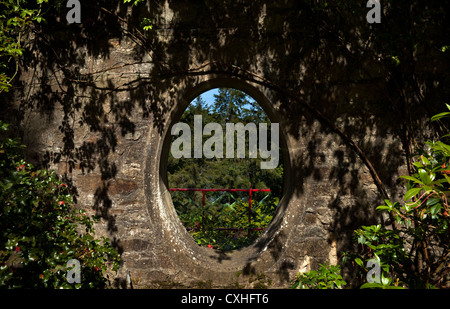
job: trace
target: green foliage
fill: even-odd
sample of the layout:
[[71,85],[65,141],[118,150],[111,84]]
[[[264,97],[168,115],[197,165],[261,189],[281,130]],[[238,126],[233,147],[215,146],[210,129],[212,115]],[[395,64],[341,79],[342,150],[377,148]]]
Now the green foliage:
[[398,285],[399,284],[398,280],[394,283],[392,279],[388,277],[387,276],[386,278],[384,273],[382,273],[380,282],[368,282],[360,286],[361,289],[366,289],[370,288],[371,289],[402,289],[404,288]]
[[347,284],[346,283],[340,274],[341,270],[339,265],[335,265],[319,264],[319,270],[312,270],[308,272],[298,274],[291,287],[293,289],[340,289]]
[[[378,282],[375,280],[371,280],[374,282],[368,282],[364,284],[359,288],[364,289],[369,288],[384,289],[403,289],[403,287],[399,285],[399,281],[393,282],[392,278],[391,278],[385,275],[388,273],[389,265],[388,267],[385,263],[384,265],[378,256],[378,255],[374,254],[376,263],[381,266],[380,267],[380,272]],[[358,258],[355,260],[357,264],[363,268],[365,268],[366,267],[361,259]],[[365,269],[365,270],[369,276],[369,271],[372,271],[369,269]]]
[[[153,29],[153,23],[151,19],[144,17],[141,20],[139,25],[141,30],[148,31],[152,29]],[[123,0],[124,5],[125,4],[129,3],[133,6],[131,7],[137,6],[144,2],[144,0]]]
[[[104,287],[106,282],[105,276],[110,269],[117,271],[119,264],[119,256],[106,238],[94,239],[94,228],[95,218],[88,217],[82,209],[75,209],[73,199],[66,184],[59,181],[53,171],[38,170],[22,159],[21,154],[22,145],[16,140],[9,138],[4,138],[0,143],[0,287],[7,288],[97,288]],[[81,265],[81,283],[69,284],[66,278],[68,269],[67,262],[71,259],[77,259]],[[6,132],[8,125],[0,121],[0,130]]]
[[147,18],[143,18],[143,20],[142,20],[140,25],[143,30],[146,31],[151,30],[153,27],[152,22],[151,20]]
[[25,0],[15,1],[17,0],[2,0],[0,3],[0,86],[0,92],[6,92],[11,88],[11,83],[18,71],[18,59],[23,55],[22,39],[24,35],[34,23],[39,23],[44,21],[41,11],[41,4],[49,1],[47,0],[38,0],[31,3]]
[[[270,188],[274,194],[280,194],[283,174],[282,156],[280,155],[280,163],[278,168],[272,170],[268,169],[264,170],[260,169],[261,158],[252,159],[248,158],[248,145],[246,145],[246,158],[226,158],[220,159],[214,158],[210,159],[200,158],[184,159],[186,158],[175,159],[170,153],[167,167],[170,187],[211,188],[239,188],[243,189],[256,188]],[[201,97],[196,98],[188,107],[179,121],[189,124],[193,133],[193,125],[194,115],[202,115],[203,125],[213,122],[221,124],[241,122],[245,124],[251,122],[257,124],[261,122],[271,123],[267,116],[259,105],[247,95],[239,90],[224,88],[220,89],[213,105],[207,106]],[[209,137],[204,136],[203,142]],[[178,137],[174,135],[173,140]]]
[[145,0],[123,0],[123,3],[130,3],[134,6],[136,6],[144,1]]
[[[440,113],[431,117],[431,122],[436,121],[449,116],[450,114],[450,112],[444,112]],[[448,110],[450,110],[450,105],[446,104],[445,104]]]
[[[190,229],[190,233],[199,245],[208,246],[220,250],[231,250],[243,247],[248,245],[261,235],[262,230],[252,230],[249,234],[249,229],[264,228],[271,222],[275,209],[278,204],[279,199],[270,195],[262,196],[267,192],[253,192],[252,208],[250,213],[251,219],[251,224],[249,221],[248,192],[213,192],[219,194],[208,194],[206,205],[202,208],[199,202],[200,198],[192,200],[185,192],[176,192],[172,197],[173,202],[180,219],[186,227]],[[239,230],[225,230],[231,228]]]
[[218,93],[214,95],[215,99],[214,104],[210,107],[213,112],[213,118],[215,122],[222,123],[253,122],[257,124],[261,122],[269,122],[268,118],[263,111],[253,99],[243,92],[237,89],[229,88],[219,88]]
[[[414,174],[400,177],[407,181],[403,203],[385,200],[385,204],[377,207],[377,211],[389,213],[394,225],[390,228],[379,225],[363,226],[355,231],[357,241],[362,247],[362,254],[355,260],[358,265],[364,266],[363,261],[376,256],[380,261],[384,277],[395,279],[410,288],[445,287],[448,283],[445,278],[450,272],[449,262],[450,250],[449,246],[450,240],[449,226],[450,222],[448,197],[450,193],[450,145],[439,140],[435,141],[428,141],[423,148],[418,149],[413,159]],[[447,113],[441,113],[431,119],[436,120],[449,115]]]
[[[221,189],[225,188],[242,189],[271,189],[271,195],[261,202],[265,195],[261,193],[253,193],[251,220],[252,224],[248,224],[248,193],[240,193],[224,194],[220,201],[213,202],[220,196],[211,197],[209,193],[204,210],[201,206],[202,197],[200,192],[172,192],[172,200],[180,218],[187,228],[197,228],[197,222],[201,228],[191,231],[192,235],[200,245],[209,245],[221,250],[235,249],[250,244],[262,231],[252,231],[249,238],[247,231],[250,228],[266,227],[270,222],[281,195],[283,172],[283,166],[282,161],[276,169],[260,169],[261,158],[250,159],[248,155],[248,144],[246,144],[246,158],[230,158],[216,159],[194,158],[188,159],[184,158],[176,159],[170,154],[167,167],[169,184],[170,188],[194,188]],[[220,88],[215,96],[214,103],[208,106],[201,96],[197,97],[188,107],[179,121],[189,124],[193,133],[193,121],[195,115],[202,115],[203,125],[213,122],[221,124],[225,129],[225,123],[270,123],[269,119],[260,106],[250,97],[240,90],[227,88]],[[237,232],[218,230],[216,228],[236,228],[245,230]]]

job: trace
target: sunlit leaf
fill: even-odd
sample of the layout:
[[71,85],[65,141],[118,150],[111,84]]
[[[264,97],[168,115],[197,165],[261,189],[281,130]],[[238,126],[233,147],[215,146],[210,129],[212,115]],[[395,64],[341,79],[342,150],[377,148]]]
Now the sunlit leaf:
[[408,190],[405,195],[404,197],[404,201],[408,201],[409,200],[413,197],[417,195],[422,189],[423,188],[413,188],[409,190]]

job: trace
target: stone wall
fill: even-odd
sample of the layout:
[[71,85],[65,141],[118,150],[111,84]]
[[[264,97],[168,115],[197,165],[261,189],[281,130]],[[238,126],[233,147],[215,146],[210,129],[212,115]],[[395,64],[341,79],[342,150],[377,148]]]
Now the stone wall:
[[[319,16],[306,1],[148,1],[138,9],[131,10],[129,6],[93,2],[82,6],[82,24],[67,25],[62,16],[50,18],[43,34],[38,32],[29,38],[31,53],[26,55],[15,99],[9,102],[7,119],[14,123],[28,146],[27,158],[39,165],[56,170],[72,187],[79,206],[102,217],[96,228],[98,234],[108,236],[120,251],[123,262],[115,283],[126,287],[125,274],[129,270],[135,287],[287,287],[298,271],[312,269],[322,262],[336,263],[342,250],[350,248],[353,228],[380,220],[372,210],[388,195],[394,198],[399,195],[398,175],[406,173],[402,125],[393,103],[399,98],[390,92],[385,67],[359,51],[366,41],[358,39],[358,34],[371,26],[366,23],[364,6],[353,16],[360,29],[342,29],[334,33],[327,33],[327,16]],[[285,169],[283,198],[272,222],[263,235],[251,246],[223,254],[197,245],[179,220],[168,195],[166,167],[171,126],[178,120],[190,101],[203,92],[216,87],[232,87],[243,90],[258,101],[272,120],[280,123]],[[154,22],[152,30],[146,32],[133,28],[145,16]],[[437,67],[433,65],[423,70],[432,73]]]

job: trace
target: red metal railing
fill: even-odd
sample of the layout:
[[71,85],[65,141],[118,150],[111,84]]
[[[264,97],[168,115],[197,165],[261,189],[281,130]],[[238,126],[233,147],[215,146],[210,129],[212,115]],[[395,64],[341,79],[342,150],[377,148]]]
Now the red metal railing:
[[[249,200],[248,207],[248,219],[249,227],[251,224],[252,198],[252,192],[271,192],[271,189],[210,189],[190,188],[170,188],[169,191],[193,191],[202,192],[202,211],[204,208],[205,204],[206,192],[248,192],[248,202]],[[259,230],[263,230],[265,228],[248,228],[248,235],[250,238],[251,231]],[[217,230],[245,230],[242,228],[217,228]]]

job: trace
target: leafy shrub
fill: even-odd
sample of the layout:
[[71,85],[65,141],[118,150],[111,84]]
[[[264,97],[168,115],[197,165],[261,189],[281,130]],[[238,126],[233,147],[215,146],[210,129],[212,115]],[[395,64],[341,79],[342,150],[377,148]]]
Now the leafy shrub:
[[[384,226],[380,225],[362,226],[355,231],[355,240],[360,246],[360,252],[352,254],[344,253],[343,262],[350,256],[368,278],[370,270],[379,272],[374,280],[363,284],[360,288],[441,288],[449,286],[450,266],[450,235],[449,231],[450,221],[450,205],[448,199],[450,195],[450,146],[442,141],[427,141],[424,147],[418,149],[412,158],[413,174],[400,177],[406,180],[406,190],[403,203],[385,200],[385,204],[377,207],[377,211],[387,213],[391,220],[390,225]],[[298,275],[291,288],[327,288],[338,286],[341,279],[336,268],[328,268],[322,264],[319,270]],[[432,121],[450,116],[450,112],[445,112],[432,117]],[[449,138],[449,133],[441,138]],[[376,269],[369,267],[376,265]]]
[[[249,219],[248,192],[219,193],[220,195],[209,194],[205,200],[205,204],[202,208],[202,199],[201,192],[186,192],[176,191],[171,194],[172,201],[175,209],[179,217],[183,224],[190,232],[199,245],[210,245],[219,250],[230,250],[240,248],[248,245],[261,235],[264,229],[271,222],[277,206],[279,202],[279,197],[263,192],[253,192],[250,224]],[[259,230],[251,230],[249,238],[249,229],[261,229]],[[236,229],[231,231],[229,228]]]
[[[249,211],[247,191],[243,197],[235,196],[227,192],[220,195],[216,200],[208,201],[203,207],[195,202],[195,195],[190,196],[181,192],[175,192],[183,194],[172,194],[172,200],[180,219],[189,230],[191,235],[196,241],[200,245],[220,250],[231,250],[244,247],[250,244],[258,237],[262,234],[263,230],[271,221],[279,200],[280,199],[269,194],[260,199],[253,198],[252,202],[251,217],[251,223],[249,223]],[[262,230],[253,230],[248,234],[249,229],[255,229],[260,228]],[[257,192],[253,192],[255,198]],[[224,203],[228,199],[229,203]]]
[[[66,184],[59,181],[53,171],[38,170],[21,158],[20,152],[23,147],[18,141],[10,138],[6,138],[0,141],[0,287],[13,288],[97,288],[104,287],[107,280],[105,276],[108,270],[117,270],[119,265],[119,256],[106,238],[98,239],[94,238],[94,218],[88,217],[84,211],[73,207],[74,202]],[[68,270],[67,262],[72,259],[77,259],[81,266],[81,283],[70,284],[66,278]],[[0,121],[0,132],[7,130],[8,125]]]
[[3,0],[0,4],[1,9],[0,20],[1,29],[0,32],[0,93],[4,92],[8,92],[12,84],[13,79],[17,76],[19,67],[18,61],[24,52],[21,40],[25,36],[24,34],[31,29],[33,24],[40,23],[44,20],[42,13],[42,3],[48,3],[48,0],[37,0],[34,4],[24,0],[19,1],[9,0]]
[[[439,288],[448,286],[448,277],[450,273],[450,247],[450,235],[449,231],[450,221],[448,198],[450,194],[450,145],[439,140],[435,141],[428,141],[423,148],[418,149],[412,160],[414,174],[400,177],[407,181],[403,203],[385,200],[385,204],[377,207],[378,211],[388,213],[392,221],[392,226],[386,227],[379,225],[363,226],[355,231],[357,243],[362,246],[362,251],[354,261],[363,268],[368,259],[375,258],[379,260],[383,278],[387,278],[396,284],[411,288]],[[432,121],[448,116],[450,112],[444,112],[433,117]]]
[[395,221],[392,228],[377,226],[364,226],[356,230],[357,242],[363,246],[362,261],[376,255],[381,260],[381,267],[386,273],[391,272],[392,275],[411,288],[440,287],[446,285],[446,275],[450,273],[449,260],[450,251],[449,246],[450,239],[449,228],[450,222],[448,198],[450,183],[449,170],[450,154],[450,146],[442,142],[427,142],[427,151],[421,148],[413,163],[416,172],[410,176],[402,176],[407,182],[407,190],[404,197],[404,203],[385,201],[385,205],[378,206],[377,210],[389,213]]
[[340,274],[341,270],[339,265],[334,265],[320,264],[319,270],[312,270],[308,272],[304,273],[299,273],[293,283],[291,287],[293,289],[339,289],[346,285],[346,283]]

